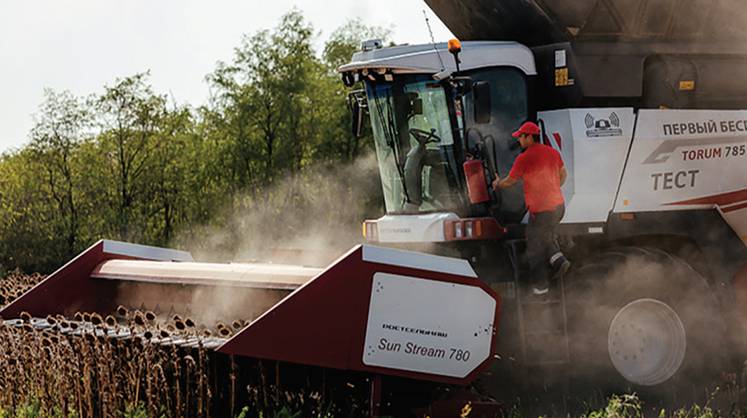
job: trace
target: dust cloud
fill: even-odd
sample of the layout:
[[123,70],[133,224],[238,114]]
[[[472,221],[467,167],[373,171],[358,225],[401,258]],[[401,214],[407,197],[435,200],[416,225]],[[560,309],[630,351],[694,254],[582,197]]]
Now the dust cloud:
[[290,293],[289,291],[226,286],[181,286],[134,283],[122,283],[117,287],[116,304],[144,312],[149,311],[154,313],[160,322],[166,323],[171,321],[175,315],[192,320],[199,327],[211,328],[220,323],[231,324],[237,321],[243,326],[257,318]]
[[360,225],[367,218],[381,216],[383,201],[375,156],[372,152],[359,158],[353,163],[331,167],[312,168],[301,174],[289,174],[259,196],[246,195],[236,199],[222,212],[223,225],[217,226],[208,225],[200,227],[189,235],[184,234],[176,240],[176,245],[192,252],[196,260],[223,262],[266,262],[323,267],[363,240]]
[[[709,402],[713,406],[729,408],[739,398],[744,396],[738,377],[740,350],[729,342],[729,329],[723,312],[730,310],[715,297],[714,286],[681,259],[652,248],[620,247],[605,250],[586,258],[564,278],[568,332],[569,364],[561,367],[539,366],[521,369],[518,379],[525,384],[517,389],[514,382],[499,389],[498,393],[513,393],[514,397],[532,405],[525,413],[546,414],[550,405],[559,413],[554,416],[573,415],[589,409],[590,402],[604,408],[610,395],[635,392],[651,411],[681,407],[687,403]],[[627,381],[615,368],[611,359],[609,345],[610,325],[620,310],[632,302],[640,299],[653,299],[666,303],[680,317],[686,336],[684,360],[674,375],[663,383],[651,386],[638,385]],[[621,333],[623,343],[632,363],[643,361],[641,347],[648,351],[649,362],[651,343],[659,344],[668,338],[660,327],[643,320]],[[536,356],[555,359],[563,348],[557,341],[529,341]],[[528,322],[530,328],[543,326],[538,322]],[[515,367],[506,362],[509,372]],[[559,313],[548,321],[562,317]]]
[[[676,312],[684,327],[687,343],[683,364],[668,385],[683,384],[704,387],[711,385],[727,367],[730,357],[737,353],[728,353],[726,320],[714,290],[705,278],[685,262],[662,251],[650,248],[623,247],[607,251],[592,257],[567,277],[565,283],[567,306],[569,345],[572,364],[578,365],[577,372],[580,376],[607,375],[610,381],[619,385],[627,385],[613,368],[608,342],[610,325],[620,310],[631,302],[644,299],[652,299],[663,302]],[[643,361],[637,357],[654,344],[664,342],[668,337],[659,324],[667,318],[660,318],[661,312],[645,314],[658,317],[656,323],[635,322],[634,353],[629,353],[633,362]]]
[[[316,267],[325,267],[355,245],[362,242],[361,223],[366,217],[379,217],[383,200],[375,155],[372,151],[351,164],[311,168],[300,174],[290,174],[257,196],[246,194],[230,202],[219,217],[221,225],[204,225],[182,234],[172,243],[175,247],[190,251],[196,260],[203,262],[234,263],[269,263]],[[291,290],[279,290],[226,286],[133,286],[119,287],[118,298],[122,304],[155,310],[160,315],[175,312],[191,315],[196,323],[212,326],[218,322],[230,323],[237,320],[245,324],[255,319],[289,294]]]

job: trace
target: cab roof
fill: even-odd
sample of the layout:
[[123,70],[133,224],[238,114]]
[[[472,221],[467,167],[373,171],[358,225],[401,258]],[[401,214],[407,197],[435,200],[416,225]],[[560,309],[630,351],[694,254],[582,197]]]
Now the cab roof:
[[[354,54],[351,62],[338,68],[341,73],[372,71],[381,73],[388,72],[396,74],[434,74],[444,71],[456,71],[456,64],[453,56],[448,50],[447,42],[435,44],[407,45],[379,48],[359,52]],[[465,71],[486,67],[505,66],[515,67],[527,75],[536,75],[536,69],[534,57],[530,49],[525,46],[515,42],[473,41],[462,43],[462,50],[459,56],[461,61],[460,70]]]

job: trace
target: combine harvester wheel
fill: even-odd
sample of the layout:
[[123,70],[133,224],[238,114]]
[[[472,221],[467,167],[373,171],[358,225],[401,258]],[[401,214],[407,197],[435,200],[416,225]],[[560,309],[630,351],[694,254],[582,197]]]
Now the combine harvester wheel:
[[606,252],[592,258],[569,276],[567,283],[569,341],[575,374],[585,378],[601,373],[609,377],[611,389],[626,389],[632,384],[639,389],[662,387],[674,383],[703,382],[704,376],[712,376],[723,369],[726,359],[724,348],[726,335],[725,322],[718,309],[718,304],[706,280],[684,261],[660,250],[647,248],[625,247]]

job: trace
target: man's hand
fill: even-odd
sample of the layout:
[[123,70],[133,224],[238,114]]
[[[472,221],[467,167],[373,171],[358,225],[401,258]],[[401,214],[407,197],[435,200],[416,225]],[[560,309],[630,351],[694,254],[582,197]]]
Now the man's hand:
[[504,179],[500,179],[498,173],[495,173],[495,178],[492,184],[493,189],[496,190],[508,188],[515,184],[519,181],[509,176]]
[[496,172],[495,174],[495,178],[492,183],[492,186],[493,190],[497,190],[499,189],[499,185],[501,180],[498,174]]

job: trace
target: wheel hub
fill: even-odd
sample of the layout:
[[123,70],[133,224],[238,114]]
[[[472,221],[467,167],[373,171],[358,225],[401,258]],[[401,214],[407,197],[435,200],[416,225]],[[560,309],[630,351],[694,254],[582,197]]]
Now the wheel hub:
[[650,386],[665,382],[673,376],[683,363],[686,349],[686,336],[684,327],[677,313],[667,303],[654,299],[638,299],[620,309],[613,319],[609,327],[608,348],[611,361],[618,372],[629,381],[636,384]]

